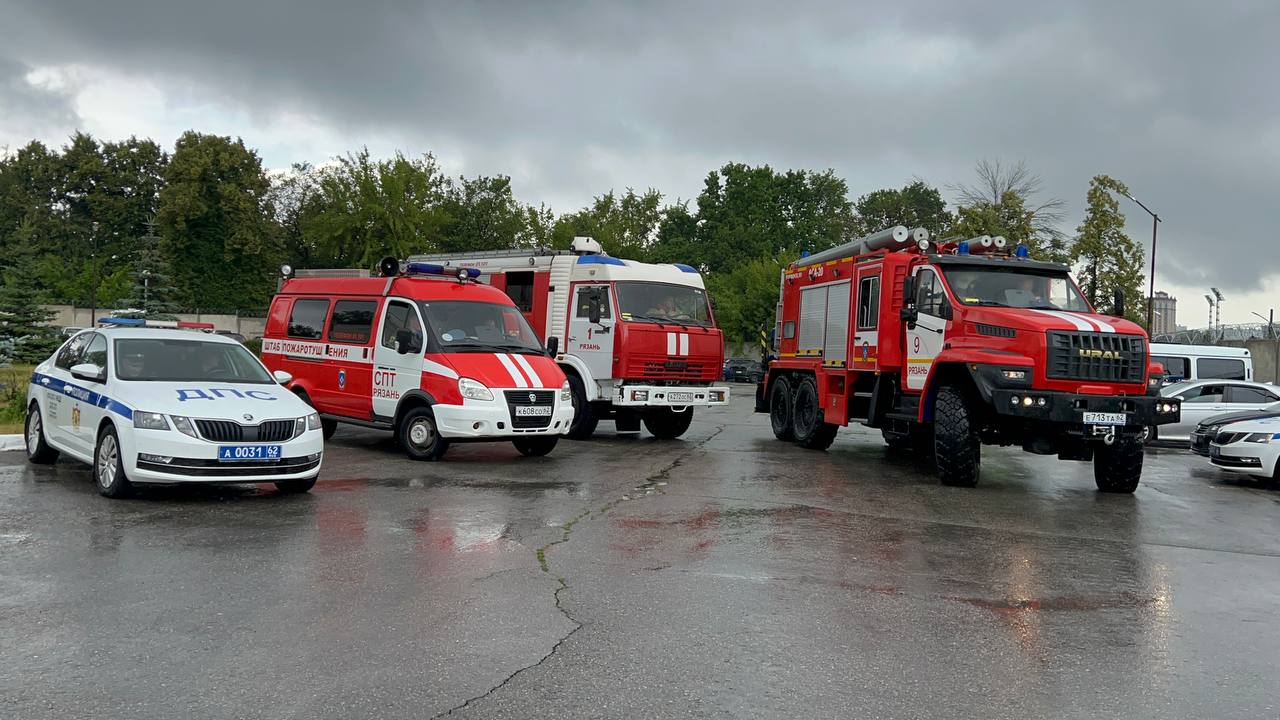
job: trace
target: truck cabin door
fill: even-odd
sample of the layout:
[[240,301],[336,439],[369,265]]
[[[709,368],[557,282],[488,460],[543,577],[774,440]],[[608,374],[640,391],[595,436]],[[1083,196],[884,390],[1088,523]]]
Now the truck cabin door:
[[859,369],[873,369],[877,368],[878,346],[878,330],[881,265],[859,266],[857,276],[857,298],[854,339],[852,349],[851,367]]
[[922,390],[935,360],[940,353],[945,341],[945,327],[952,310],[941,280],[933,269],[928,267],[918,267],[915,276],[915,305],[918,315],[916,322],[906,332],[907,377],[905,386],[910,390]]
[[595,380],[611,379],[614,348],[614,335],[615,319],[611,307],[609,285],[578,285],[573,294],[574,301],[565,352],[577,356],[586,366]]
[[394,417],[398,403],[402,395],[421,386],[425,340],[422,321],[417,306],[404,300],[392,298],[386,302],[379,327],[378,342],[375,346],[372,385],[372,412],[376,418],[385,419]]

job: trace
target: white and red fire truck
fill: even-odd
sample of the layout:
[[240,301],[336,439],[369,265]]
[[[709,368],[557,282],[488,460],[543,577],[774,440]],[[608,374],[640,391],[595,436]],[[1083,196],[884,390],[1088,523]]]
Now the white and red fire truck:
[[540,249],[412,256],[409,261],[436,263],[447,267],[479,270],[481,280],[507,293],[540,338],[557,341],[562,352],[556,357],[571,387],[575,416],[567,436],[579,439],[591,436],[600,420],[613,419],[619,432],[638,431],[641,421],[654,436],[674,439],[688,429],[695,407],[725,404],[729,397],[728,387],[714,384],[721,376],[724,354],[723,334],[716,326],[701,274],[691,266],[679,264],[650,264],[608,256],[593,238],[577,237],[568,251]]
[[775,435],[809,448],[825,449],[852,418],[881,430],[887,442],[933,455],[942,483],[970,487],[979,480],[980,444],[1020,445],[1026,451],[1074,460],[1093,460],[1097,487],[1108,492],[1134,492],[1141,478],[1143,429],[1178,420],[1178,401],[1159,397],[1159,366],[1150,362],[1147,336],[1140,326],[1123,319],[1123,296],[1116,296],[1116,316],[1103,315],[1089,305],[1063,265],[1030,260],[1021,245],[1015,253],[1001,252],[1004,240],[982,237],[931,242],[928,232],[898,226],[798,260],[782,271],[777,329],[778,352],[757,392],[756,411],[769,413]]
[[288,387],[318,410],[326,439],[341,422],[393,431],[409,457],[429,461],[440,458],[454,441],[509,440],[523,455],[538,456],[551,451],[574,417],[568,384],[553,357],[556,341],[545,348],[511,300],[501,291],[475,282],[478,272],[410,262],[402,271],[396,259],[386,259],[380,265],[383,277],[287,277],[273,300],[263,338],[262,359],[268,368],[292,374]]

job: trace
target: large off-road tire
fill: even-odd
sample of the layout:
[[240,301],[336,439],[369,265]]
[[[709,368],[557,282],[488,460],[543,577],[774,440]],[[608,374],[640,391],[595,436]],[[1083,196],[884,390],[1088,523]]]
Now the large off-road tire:
[[793,419],[792,423],[795,442],[803,448],[825,451],[834,441],[839,425],[824,422],[824,413],[814,377],[804,377],[799,383],[793,398]]
[[944,485],[960,487],[974,487],[979,481],[981,461],[980,442],[976,430],[973,426],[971,411],[962,393],[951,387],[942,387],[937,394],[934,413],[934,445],[935,463],[940,480]]
[[590,438],[596,430],[599,420],[595,413],[591,403],[586,396],[585,386],[581,378],[574,374],[569,374],[567,378],[570,385],[573,407],[575,412],[566,436],[575,440],[582,440]]
[[413,460],[424,461],[432,461],[440,459],[448,449],[450,443],[439,432],[433,412],[430,407],[420,406],[408,410],[403,416],[397,429],[397,439],[407,455]]
[[643,423],[646,429],[654,436],[661,439],[673,439],[681,436],[689,429],[693,415],[693,407],[677,412],[670,408],[658,408],[650,410],[643,415]]
[[318,475],[307,478],[275,482],[274,484],[280,493],[285,494],[298,494],[305,493],[311,490],[317,482]]
[[1149,426],[1143,428],[1141,439],[1143,444],[1151,444],[1159,441],[1158,426]]
[[1097,487],[1101,492],[1116,493],[1133,493],[1139,485],[1143,465],[1144,455],[1143,444],[1139,438],[1131,437],[1118,437],[1112,446],[1101,445],[1094,451],[1094,474]]
[[106,497],[115,499],[127,497],[132,494],[133,488],[125,473],[118,436],[113,426],[108,424],[99,433],[95,451],[93,468],[95,484],[100,494]]
[[771,428],[775,436],[781,440],[794,440],[792,411],[793,403],[793,389],[788,377],[779,375],[769,385],[769,408]]
[[48,444],[44,431],[43,418],[37,402],[32,402],[28,410],[25,427],[26,454],[30,463],[37,464],[53,464],[58,457],[59,452]]
[[530,457],[540,457],[549,454],[556,446],[560,436],[535,436],[514,439],[512,442],[514,446],[523,456]]

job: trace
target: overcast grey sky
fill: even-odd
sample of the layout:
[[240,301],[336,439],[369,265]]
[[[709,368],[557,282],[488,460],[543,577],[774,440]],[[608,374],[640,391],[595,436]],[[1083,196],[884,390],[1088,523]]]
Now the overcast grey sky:
[[[1271,234],[1280,187],[1280,2],[1072,2],[1045,8],[1026,2],[729,2],[359,2],[327,0],[0,0],[0,25],[9,29],[0,48],[0,145],[17,146],[33,138],[60,145],[76,127],[110,140],[138,134],[170,146],[185,128],[242,136],[273,167],[324,159],[366,145],[376,154],[434,152],[452,173],[510,174],[520,199],[572,211],[608,189],[657,187],[671,199],[695,197],[708,170],[730,160],[836,171],[848,180],[853,196],[920,177],[940,187],[970,179],[977,158],[1025,160],[1070,207],[1069,232],[1079,221],[1090,176],[1113,174],[1163,217],[1156,285],[1180,296],[1179,323],[1204,325],[1206,287],[1216,284],[1227,296],[1223,321],[1241,321],[1280,303],[1280,249]],[[1124,200],[1131,233],[1149,245],[1149,217]]]

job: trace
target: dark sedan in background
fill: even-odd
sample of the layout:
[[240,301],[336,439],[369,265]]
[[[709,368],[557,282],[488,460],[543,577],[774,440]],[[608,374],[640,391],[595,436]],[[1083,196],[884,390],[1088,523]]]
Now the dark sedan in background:
[[753,384],[759,382],[763,376],[763,370],[761,361],[743,358],[733,358],[726,361],[724,365],[723,380],[728,381]]

